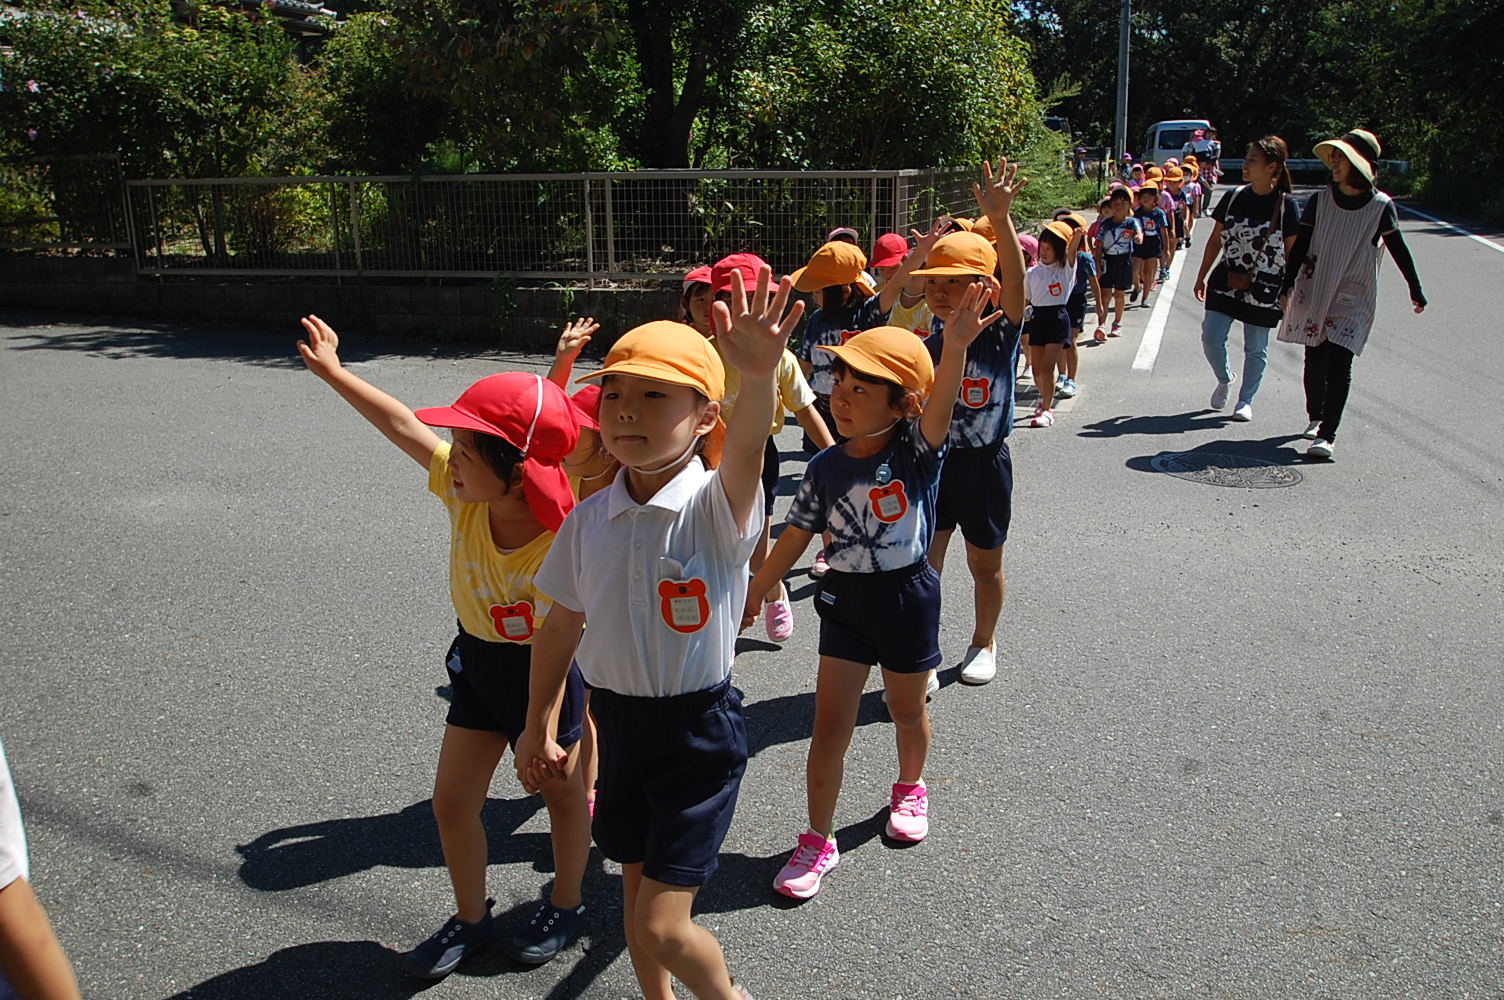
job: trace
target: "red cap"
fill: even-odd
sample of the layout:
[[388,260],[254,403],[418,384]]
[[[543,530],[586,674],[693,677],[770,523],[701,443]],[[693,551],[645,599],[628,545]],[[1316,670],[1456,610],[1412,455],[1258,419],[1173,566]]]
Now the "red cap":
[[732,288],[731,274],[735,271],[740,271],[743,277],[744,287],[749,293],[756,288],[760,269],[768,265],[760,256],[748,253],[740,253],[727,256],[714,264],[711,268],[709,281],[713,296]]
[[712,269],[708,266],[701,266],[695,268],[686,274],[683,280],[683,285],[686,289],[689,285],[698,283],[707,285],[712,283]]
[[597,383],[589,383],[570,396],[570,402],[574,409],[580,427],[599,431],[599,415],[601,388]]
[[576,501],[560,462],[573,451],[578,441],[579,424],[569,397],[554,383],[535,374],[508,372],[485,377],[466,390],[452,406],[419,409],[414,416],[430,426],[469,430],[502,438],[521,451],[524,493],[531,510],[545,528],[556,532]]
[[876,240],[870,266],[875,267],[887,267],[900,265],[907,255],[909,249],[907,241],[903,236],[897,233],[885,233]]

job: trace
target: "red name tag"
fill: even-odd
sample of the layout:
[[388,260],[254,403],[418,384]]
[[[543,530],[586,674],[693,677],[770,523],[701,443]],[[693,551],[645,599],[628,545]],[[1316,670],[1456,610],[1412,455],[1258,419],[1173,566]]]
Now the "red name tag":
[[890,523],[900,520],[909,508],[902,480],[895,480],[884,486],[874,488],[868,493],[874,515],[879,521]]
[[521,642],[531,638],[534,633],[533,607],[529,602],[523,601],[509,605],[492,605],[489,611],[497,632],[504,639],[515,642]]
[[686,634],[694,633],[704,628],[710,617],[706,582],[699,577],[683,581],[668,580],[660,581],[658,591],[661,599],[660,608],[662,618],[666,625],[675,631]]
[[986,405],[990,397],[990,379],[984,378],[963,378],[960,395],[963,404],[971,408],[980,408]]

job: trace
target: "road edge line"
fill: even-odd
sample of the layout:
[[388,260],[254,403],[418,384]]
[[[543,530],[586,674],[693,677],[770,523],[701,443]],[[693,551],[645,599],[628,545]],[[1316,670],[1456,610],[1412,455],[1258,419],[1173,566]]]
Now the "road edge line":
[[1132,371],[1152,371],[1157,358],[1180,276],[1184,268],[1184,262],[1192,252],[1188,249],[1178,253],[1172,265],[1170,276],[1163,282],[1132,365]]
[[1452,223],[1407,205],[1396,202],[1396,206],[1401,210],[1445,227],[1469,238],[1497,252],[1504,253],[1504,246]]

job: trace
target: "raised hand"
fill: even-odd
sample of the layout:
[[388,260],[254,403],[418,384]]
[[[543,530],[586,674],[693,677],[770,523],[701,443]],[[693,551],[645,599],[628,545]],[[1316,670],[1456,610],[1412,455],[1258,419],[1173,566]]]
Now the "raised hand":
[[786,308],[793,286],[787,275],[782,279],[775,294],[771,292],[771,268],[765,264],[760,270],[756,287],[749,300],[740,271],[732,271],[731,302],[716,301],[713,306],[718,342],[725,361],[749,378],[769,378],[774,375],[790,335],[804,313],[804,301],[796,301],[792,308]]
[[307,339],[297,341],[297,347],[302,358],[310,371],[322,378],[328,378],[330,374],[342,367],[337,353],[339,341],[337,333],[321,318],[311,314],[299,320],[307,335]]
[[973,185],[973,193],[978,204],[989,217],[1007,215],[1017,194],[1028,182],[1027,178],[1019,177],[1019,164],[1011,164],[1005,159],[1000,159],[995,178],[990,162],[984,162],[983,183]]
[[590,341],[594,333],[599,330],[600,324],[591,317],[575,318],[564,326],[556,346],[555,357],[560,359],[567,358],[572,361]]
[[975,282],[967,287],[958,306],[946,322],[944,329],[944,344],[966,347],[976,340],[981,331],[1003,317],[1001,309],[983,317],[983,311],[988,305],[994,293],[985,282]]
[[910,235],[915,239],[915,246],[912,252],[916,259],[922,261],[928,256],[930,250],[941,237],[951,230],[948,217],[937,218],[927,233],[922,233],[916,229],[910,229]]

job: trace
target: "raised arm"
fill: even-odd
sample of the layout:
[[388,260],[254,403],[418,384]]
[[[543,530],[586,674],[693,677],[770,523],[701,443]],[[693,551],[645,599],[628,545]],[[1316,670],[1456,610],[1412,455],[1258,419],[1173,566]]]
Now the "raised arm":
[[918,230],[911,230],[911,234],[916,240],[915,246],[906,256],[895,273],[879,292],[879,307],[885,316],[889,313],[898,302],[911,275],[926,259],[931,248],[946,231],[946,223],[938,218],[932,225],[928,233],[921,234]]
[[583,347],[589,343],[593,335],[601,326],[592,317],[576,318],[576,319],[566,324],[556,345],[554,360],[547,377],[551,381],[568,391],[573,367]]
[[1028,181],[1018,175],[1019,166],[1001,159],[995,179],[990,163],[984,162],[983,183],[973,185],[974,196],[992,224],[997,236],[997,249],[1002,278],[999,304],[1009,323],[1015,326],[1022,324],[1025,305],[1024,260],[1010,213],[1014,198]]
[[941,358],[936,370],[930,398],[925,404],[919,420],[919,428],[929,446],[938,450],[947,437],[964,371],[967,347],[976,340],[982,330],[1004,316],[1000,310],[983,317],[982,312],[988,305],[990,298],[988,286],[983,282],[974,282],[963,293],[959,306],[946,322],[943,336]]
[[309,370],[322,379],[395,445],[426,469],[441,441],[434,431],[419,421],[405,404],[361,379],[343,367],[337,354],[338,334],[319,317],[311,315],[300,319],[308,338],[297,342],[298,350]]
[[793,285],[787,276],[780,282],[776,294],[771,293],[771,268],[763,264],[750,302],[739,272],[732,272],[731,303],[715,302],[717,341],[725,361],[741,373],[741,389],[728,424],[719,475],[737,525],[745,525],[761,500],[761,463],[768,431],[774,417],[777,367],[791,332],[803,314],[803,301],[798,301],[785,313]]

